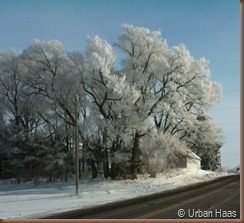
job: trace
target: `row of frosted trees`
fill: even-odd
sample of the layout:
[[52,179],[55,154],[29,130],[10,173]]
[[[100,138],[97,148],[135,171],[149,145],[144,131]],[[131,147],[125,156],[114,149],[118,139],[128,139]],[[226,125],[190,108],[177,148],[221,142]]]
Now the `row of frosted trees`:
[[[51,181],[60,178],[66,180],[74,174],[74,134],[76,121],[78,121],[78,131],[81,150],[83,155],[82,162],[90,165],[93,177],[97,177],[97,171],[101,171],[106,176],[136,179],[138,173],[148,173],[153,177],[166,168],[173,167],[189,148],[203,158],[202,166],[206,169],[216,169],[218,164],[217,155],[222,143],[222,133],[213,120],[207,116],[207,110],[220,101],[221,94],[221,87],[210,80],[210,73],[205,58],[195,60],[183,45],[170,48],[162,38],[160,32],[125,24],[116,43],[110,44],[96,36],[87,38],[87,47],[85,53],[65,51],[63,45],[57,41],[46,42],[34,40],[27,49],[20,53],[10,50],[0,54],[0,174],[0,178],[15,178],[19,181],[24,180],[33,180],[38,182],[41,177],[46,177]],[[115,67],[116,61],[111,47],[119,49],[123,54],[119,70]]]

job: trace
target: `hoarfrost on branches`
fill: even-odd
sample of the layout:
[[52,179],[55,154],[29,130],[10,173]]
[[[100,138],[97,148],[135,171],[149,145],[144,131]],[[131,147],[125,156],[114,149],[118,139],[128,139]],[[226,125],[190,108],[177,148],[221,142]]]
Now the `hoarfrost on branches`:
[[[11,161],[11,174],[2,170],[1,174],[5,177],[29,178],[31,174],[35,174],[35,180],[44,175],[51,181],[58,177],[73,175],[74,127],[77,120],[79,137],[82,144],[82,160],[92,166],[92,176],[97,177],[97,166],[102,166],[105,178],[109,176],[115,178],[119,176],[134,179],[139,172],[147,171],[153,176],[170,165],[178,162],[179,154],[183,154],[189,148],[204,159],[204,168],[215,168],[217,161],[210,158],[216,156],[223,142],[221,129],[207,115],[208,110],[214,105],[220,101],[222,92],[221,86],[210,79],[211,75],[208,66],[208,62],[205,58],[195,59],[184,45],[169,47],[159,31],[152,31],[147,28],[124,24],[117,41],[111,44],[97,36],[87,38],[87,45],[85,53],[75,52],[67,52],[62,44],[57,39],[46,42],[39,40],[33,40],[28,48],[20,53],[10,50],[6,52],[0,53],[0,129],[5,130],[0,132],[0,142],[3,155],[1,159],[5,164]],[[124,54],[121,64],[121,71],[116,70],[113,47],[117,48]],[[15,148],[19,150],[18,154],[5,152]],[[26,162],[17,166],[21,156]],[[31,162],[30,157],[36,160],[36,166]],[[30,174],[24,174],[29,169]]]

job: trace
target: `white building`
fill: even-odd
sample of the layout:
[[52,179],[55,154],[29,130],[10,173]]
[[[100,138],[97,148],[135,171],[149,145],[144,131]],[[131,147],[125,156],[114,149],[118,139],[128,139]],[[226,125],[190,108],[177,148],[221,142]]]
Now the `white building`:
[[186,168],[193,169],[201,169],[201,158],[194,153],[195,152],[189,151],[188,150],[188,154],[186,156],[187,161],[186,164]]
[[186,154],[180,156],[179,159],[177,166],[179,168],[184,168],[193,169],[197,169],[195,170],[201,169],[201,158],[195,154],[195,153],[190,150],[187,150]]

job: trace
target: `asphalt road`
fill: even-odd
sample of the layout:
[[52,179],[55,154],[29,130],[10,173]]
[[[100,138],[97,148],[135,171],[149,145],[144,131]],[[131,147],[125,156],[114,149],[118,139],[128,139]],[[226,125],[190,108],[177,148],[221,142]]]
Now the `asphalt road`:
[[151,195],[132,199],[121,202],[115,202],[88,209],[84,209],[71,211],[54,215],[47,216],[44,218],[53,219],[206,219],[204,218],[213,219],[240,219],[240,175],[233,175],[219,178],[210,182],[206,182],[193,185]]

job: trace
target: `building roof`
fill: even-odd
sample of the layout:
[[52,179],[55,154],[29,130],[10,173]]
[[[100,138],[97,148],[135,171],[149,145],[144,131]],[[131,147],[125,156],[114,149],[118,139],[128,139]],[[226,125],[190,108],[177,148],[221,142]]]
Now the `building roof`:
[[187,150],[187,157],[193,158],[194,159],[201,160],[201,158],[193,152],[191,150]]

